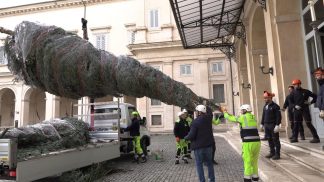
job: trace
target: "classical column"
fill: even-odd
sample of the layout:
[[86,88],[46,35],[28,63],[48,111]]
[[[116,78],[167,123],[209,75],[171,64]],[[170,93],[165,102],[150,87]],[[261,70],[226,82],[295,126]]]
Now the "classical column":
[[28,99],[23,99],[25,100],[21,100],[21,120],[19,122],[19,126],[24,126],[28,124],[29,120],[29,116],[30,110],[29,112],[30,104],[30,100]]
[[[164,124],[164,130],[171,131],[169,130],[173,130],[174,125],[173,127],[174,118],[175,114],[174,113],[175,108],[179,108],[172,105],[168,105],[166,104],[160,103],[163,104],[164,109],[163,114],[164,112],[163,121],[162,121]],[[173,61],[171,60],[167,61],[165,61],[163,65],[163,70],[162,70],[164,74],[168,75],[169,77],[173,78]]]
[[55,118],[59,118],[61,117],[60,114],[60,97],[58,96],[53,95],[52,102],[53,116],[51,117]]

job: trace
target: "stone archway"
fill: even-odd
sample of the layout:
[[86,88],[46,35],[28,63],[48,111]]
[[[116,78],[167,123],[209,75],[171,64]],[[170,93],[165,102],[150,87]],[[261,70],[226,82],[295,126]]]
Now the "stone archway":
[[59,116],[62,117],[72,117],[77,115],[78,114],[78,110],[77,106],[74,106],[78,104],[78,100],[74,99],[67,98],[63,97],[61,97],[60,100],[60,112]]
[[38,123],[44,120],[45,120],[46,104],[46,94],[42,90],[35,88],[29,88],[25,94],[23,102],[24,102],[24,108],[23,106],[24,111],[23,120],[23,125],[27,125],[34,124]]
[[5,88],[0,90],[1,105],[0,108],[0,126],[3,127],[14,126],[15,108],[15,101],[16,99],[15,94],[12,90],[8,88]]
[[264,102],[262,95],[264,90],[272,91],[271,90],[270,78],[269,74],[262,74],[260,67],[261,66],[260,55],[263,55],[263,66],[265,66],[265,72],[269,68],[268,59],[267,43],[267,39],[265,27],[264,13],[263,9],[258,7],[255,10],[253,17],[252,17],[250,33],[251,39],[250,51],[249,55],[250,57],[249,63],[250,65],[249,72],[251,80],[251,89],[252,93],[250,98],[253,105],[253,108],[259,122],[261,119]]

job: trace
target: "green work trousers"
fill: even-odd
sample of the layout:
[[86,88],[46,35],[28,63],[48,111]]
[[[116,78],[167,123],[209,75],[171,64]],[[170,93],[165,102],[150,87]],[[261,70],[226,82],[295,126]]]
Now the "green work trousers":
[[140,140],[140,136],[134,136],[133,140],[133,144],[135,148],[135,154],[141,155],[142,153],[143,155],[143,151],[141,147]]
[[244,178],[254,177],[258,177],[258,161],[260,150],[261,145],[260,141],[255,141],[257,142],[243,142],[242,147],[242,156],[244,164]]
[[185,139],[180,139],[180,141],[178,142],[176,142],[177,154],[177,156],[180,156],[181,152],[183,154],[187,154],[188,147],[188,143],[189,142],[185,141]]

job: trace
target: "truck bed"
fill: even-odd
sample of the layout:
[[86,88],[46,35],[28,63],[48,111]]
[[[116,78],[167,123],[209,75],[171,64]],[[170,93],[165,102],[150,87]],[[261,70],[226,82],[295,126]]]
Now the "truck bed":
[[113,141],[108,143],[103,143],[89,144],[82,147],[65,150],[54,152],[49,153],[41,156],[34,157],[24,161],[19,161],[17,164],[17,174],[16,181],[21,182],[26,182],[35,180],[50,176],[56,175],[64,172],[87,166],[92,164],[97,163],[116,158],[120,156],[120,145],[118,141]]

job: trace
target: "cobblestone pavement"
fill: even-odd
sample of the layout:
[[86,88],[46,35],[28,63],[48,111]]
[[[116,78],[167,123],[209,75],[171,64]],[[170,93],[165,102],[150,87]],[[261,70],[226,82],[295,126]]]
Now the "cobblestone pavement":
[[[163,149],[164,162],[156,161],[152,155],[150,155],[147,163],[139,163],[141,164],[132,163],[132,156],[124,156],[111,162],[111,167],[119,169],[118,172],[110,174],[101,180],[98,181],[111,182],[186,182],[197,182],[198,178],[195,166],[194,159],[190,160],[188,165],[182,162],[181,160],[179,165],[174,165],[175,151],[175,144],[173,135],[158,135],[156,136],[152,136],[152,140],[150,150],[154,151],[159,149]],[[215,137],[217,149],[216,154],[216,159],[219,164],[214,166],[216,177],[216,181],[221,182],[236,182],[243,181],[243,166],[241,156],[237,153],[231,147],[223,138]],[[207,168],[205,168],[205,175],[207,180]]]

